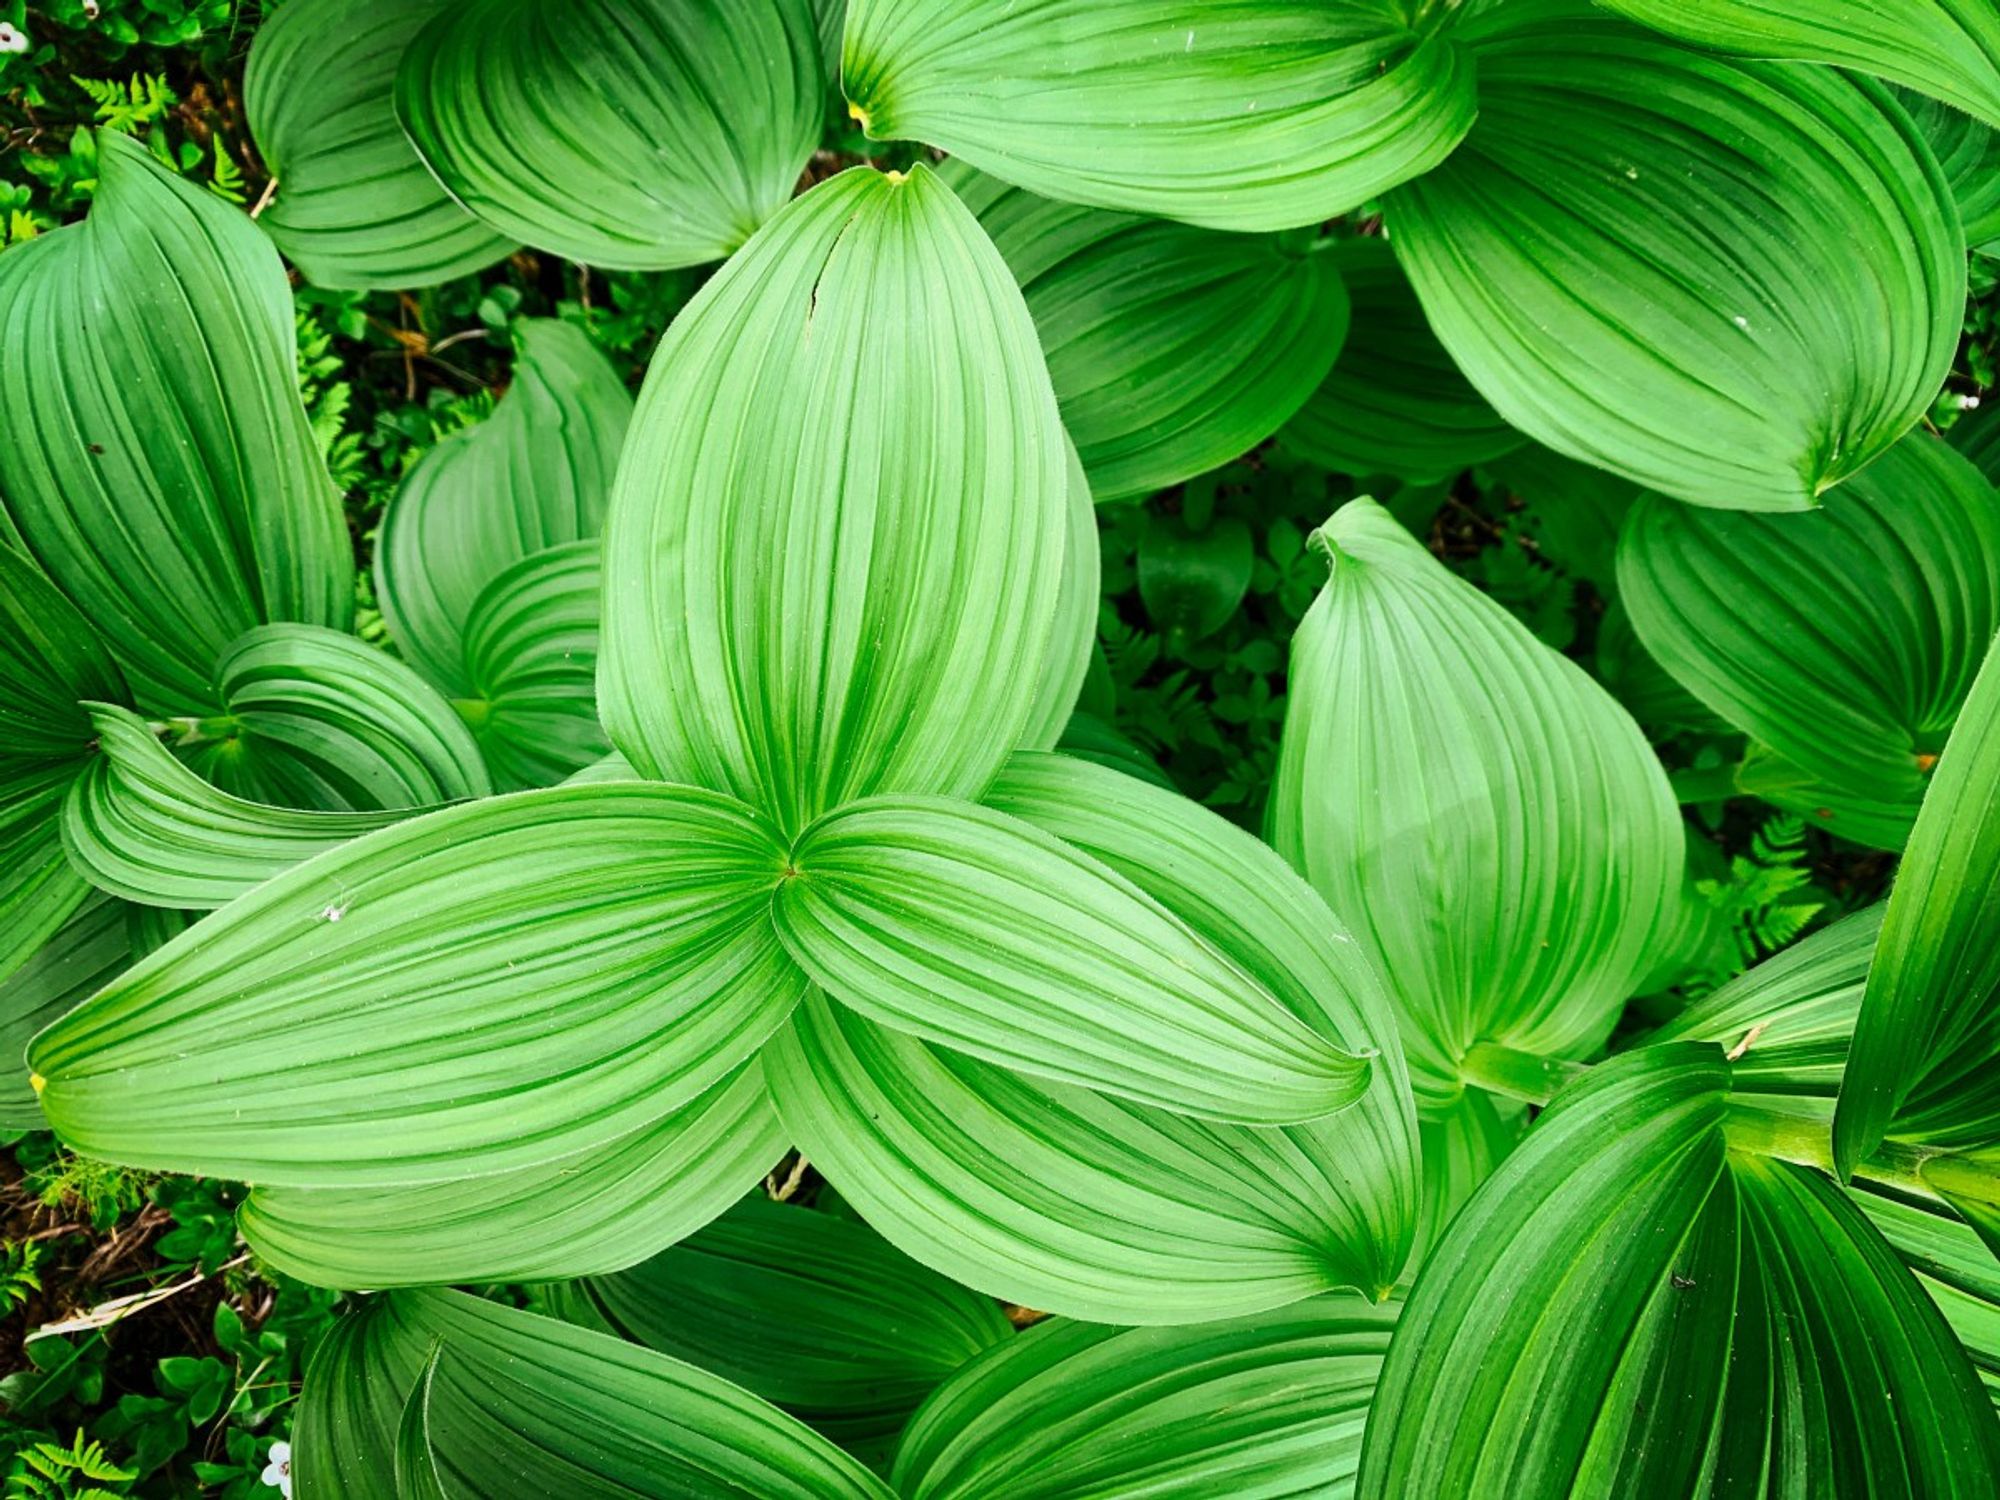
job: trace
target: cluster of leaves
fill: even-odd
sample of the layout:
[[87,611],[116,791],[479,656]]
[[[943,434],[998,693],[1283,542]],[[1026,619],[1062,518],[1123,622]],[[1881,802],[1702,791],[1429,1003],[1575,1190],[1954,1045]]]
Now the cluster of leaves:
[[[259,1494],[296,1451],[301,1495],[895,1495],[1989,1493],[1999,1488],[2000,922],[1989,877],[2000,849],[2000,433],[1973,398],[1991,379],[2000,21],[1943,0],[1902,0],[1865,25],[1722,0],[1469,0],[1229,6],[917,3],[285,0],[251,34],[230,6],[148,3],[14,19],[37,39],[3,74],[30,146],[0,289],[0,1032],[31,1066],[0,1098],[24,1175],[15,1195],[79,1226],[8,1243],[4,1294],[39,1334],[1,1387],[17,1494]],[[131,1307],[205,1308],[196,1348],[114,1347],[116,1297],[67,1332],[81,1253],[129,1234],[149,1256]]]

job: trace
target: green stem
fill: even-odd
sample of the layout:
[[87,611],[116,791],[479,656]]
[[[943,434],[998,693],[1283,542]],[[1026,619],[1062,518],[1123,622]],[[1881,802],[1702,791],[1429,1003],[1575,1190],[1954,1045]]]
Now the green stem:
[[1538,1106],[1547,1104],[1564,1085],[1589,1070],[1585,1064],[1549,1058],[1494,1042],[1476,1043],[1459,1063],[1462,1080],[1484,1090]]

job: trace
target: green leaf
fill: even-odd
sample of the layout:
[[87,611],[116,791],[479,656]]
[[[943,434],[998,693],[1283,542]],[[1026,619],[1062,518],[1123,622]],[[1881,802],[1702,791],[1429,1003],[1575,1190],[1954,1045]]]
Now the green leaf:
[[602,1273],[630,1266],[701,1227],[756,1185],[784,1153],[787,1141],[754,1063],[628,1135],[578,1154],[506,1171],[413,1186],[338,1188],[257,1186],[238,1214],[243,1236],[265,1263],[315,1285],[377,1288],[462,1282],[525,1281]]
[[797,841],[772,909],[776,930],[798,963],[837,1000],[877,1022],[1055,1082],[1087,1087],[1203,1118],[1269,1126],[1311,1119],[1353,1104],[1369,1083],[1368,1056],[1343,1046],[1334,1027],[1304,1021],[1233,955],[1102,862],[1017,818],[947,799],[883,798],[858,801],[818,821]]
[[1286,722],[1269,819],[1274,846],[1310,881],[1391,981],[1415,1086],[1427,1106],[1446,1103],[1458,1093],[1458,1061],[1477,1041],[1497,1041],[1547,1055],[1581,1055],[1601,1042],[1671,930],[1685,859],[1679,814],[1663,770],[1631,717],[1573,663],[1545,647],[1502,606],[1447,570],[1373,501],[1354,501],[1314,534],[1333,571],[1294,639]]
[[731,791],[794,835],[820,814],[872,792],[976,795],[1034,725],[1055,622],[1064,548],[1065,444],[1034,328],[1006,266],[967,208],[921,164],[905,180],[860,168],[823,182],[778,214],[678,315],[654,358],[623,464],[607,538],[606,611],[599,705],[613,742],[644,775]]
[[613,1331],[632,1341],[699,1366],[769,1400],[864,1459],[882,1457],[922,1398],[962,1364],[1011,1336],[1012,1328],[995,1303],[913,1263],[863,1224],[756,1196],[746,1199],[690,1238],[632,1269],[578,1283],[576,1290]]
[[23,1058],[30,1038],[113,978],[129,963],[133,952],[125,904],[95,892],[86,897],[71,916],[16,969],[0,981],[0,1131],[43,1129],[45,1122]]
[[1856,1200],[1936,1304],[1977,1369],[1991,1397],[2000,1404],[2000,1270],[1989,1242],[1938,1205],[1893,1196],[1865,1182],[1855,1183]]
[[1150,620],[1174,648],[1182,648],[1220,630],[1238,610],[1251,584],[1257,558],[1248,525],[1239,517],[1217,517],[1200,533],[1192,532],[1182,517],[1148,512],[1144,518],[1135,561],[1138,588]]
[[1118,1330],[1057,1319],[1041,1324],[962,1369],[919,1411],[898,1448],[891,1481],[907,1500],[1071,1500],[1148,1496],[1177,1500],[1214,1496],[1259,1500],[1345,1494],[1359,1456],[1363,1426],[1397,1311],[1348,1296],[1326,1296],[1275,1312],[1192,1328]]
[[1167,217],[1219,229],[1267,231],[1319,224],[1442,162],[1465,134],[1475,112],[1473,67],[1448,34],[1452,8],[1421,0],[1339,0],[1304,8],[1283,0],[1238,0],[1193,11],[1170,0],[1128,0],[1114,10],[1090,0],[1062,0],[995,11],[975,0],[849,0],[842,78],[852,113],[874,139],[919,139],[1000,178],[1051,198]]
[[1835,1158],[1843,1178],[1886,1137],[1991,1156],[2000,1131],[2000,888],[1992,874],[2000,865],[2000,641],[1990,648],[1932,777],[1893,888],[1855,1033],[1834,1127]]
[[893,1500],[882,1483],[798,1422],[713,1374],[612,1337],[452,1291],[407,1291],[374,1298],[336,1328],[310,1369],[298,1419],[297,1500],[374,1500],[394,1496],[398,1440],[406,1400],[430,1374],[413,1427],[426,1438],[442,1493],[467,1500],[511,1500],[524,1494],[655,1497],[668,1500]]
[[746,807],[695,789],[621,783],[516,794],[438,811],[355,840],[276,877],[167,944],[37,1038],[30,1052],[51,1124],[76,1150],[132,1165],[302,1187],[349,1187],[448,1181],[551,1161],[626,1136],[710,1087],[747,1059],[793,1007],[805,982],[781,950],[766,913],[786,852]]
[[444,439],[415,465],[388,506],[375,556],[375,583],[385,620],[402,654],[441,690],[458,699],[476,696],[467,638],[474,609],[484,591],[509,569],[548,548],[598,536],[633,404],[616,373],[580,328],[553,320],[529,319],[520,324],[521,348],[506,395],[486,420]]
[[1091,492],[1073,443],[1067,443],[1067,518],[1061,578],[1056,599],[1050,649],[1045,657],[1039,704],[1022,735],[1023,749],[1053,749],[1069,726],[1084,690],[1097,644],[1097,619],[1102,582],[1098,521]]
[[1649,496],[1629,514],[1619,546],[1619,589],[1646,650],[1713,712],[1795,767],[1804,785],[1787,786],[1766,770],[1757,783],[1779,804],[1856,841],[1894,849],[1906,839],[1937,757],[2000,623],[2000,497],[1971,463],[1933,436],[1914,433],[1807,515],[1754,515],[1700,509]]
[[1969,248],[1991,254],[2000,235],[2000,132],[1950,106],[1903,88],[1892,92],[1927,141],[1952,189]]
[[308,625],[271,625],[251,631],[230,646],[216,665],[216,696],[225,709],[217,718],[171,721],[183,732],[174,749],[216,787],[250,801],[326,810],[413,809],[490,793],[491,785],[475,739],[448,703],[407,665],[349,635]]
[[596,687],[602,575],[600,542],[592,538],[536,552],[498,575],[477,597],[465,623],[465,663],[472,696],[459,702],[498,787],[505,791],[552,785],[603,757],[611,748],[597,718]]
[[335,288],[429,287],[482,269],[508,255],[511,243],[462,209],[421,163],[395,116],[392,92],[399,62],[414,35],[446,5],[440,0],[301,0],[264,18],[253,39],[243,77],[244,111],[259,152],[279,187],[258,221],[312,283]]
[[1347,298],[1335,258],[1272,236],[1237,235],[1043,199],[951,160],[939,172],[978,216],[1013,272],[1035,320],[1063,416],[1100,503],[1149,494],[1219,466],[1262,443],[1298,409],[1331,367],[1348,327]]
[[1468,1089],[1448,1107],[1425,1116],[1421,1125],[1421,1157],[1424,1173],[1423,1211],[1409,1262],[1412,1275],[1423,1268],[1452,1219],[1518,1142],[1528,1122],[1524,1111],[1478,1089]]
[[1386,239],[1374,237],[1331,243],[1320,255],[1336,264],[1352,302],[1352,320],[1331,371],[1283,428],[1283,441],[1319,466],[1359,477],[1386,475],[1418,483],[1441,480],[1518,448],[1527,439],[1500,419],[1465,379],[1432,333],[1419,304]]
[[1758,57],[1798,58],[1892,78],[2000,127],[2000,17],[1985,0],[1824,0],[1809,6],[1774,5],[1765,0],[1601,0],[1609,7],[1645,24],[1701,46]]
[[2000,1483],[2000,1421],[1951,1330],[1859,1209],[1822,1173],[1725,1148],[1728,1069],[1714,1049],[1676,1043],[1618,1056],[1566,1089],[1452,1224],[1412,1294],[1382,1372],[1356,1492],[1360,1496],[1527,1494],[1699,1495],[1746,1485],[1766,1494],[1983,1495]]
[[639,271],[692,266],[725,259],[788,199],[819,138],[825,77],[816,16],[810,0],[739,5],[707,0],[572,0],[554,7],[525,0],[472,0],[444,8],[409,44],[395,81],[395,110],[417,153],[453,198],[494,229],[531,246],[592,265]]
[[212,713],[214,664],[233,640],[259,623],[288,620],[343,627],[352,610],[352,553],[340,506],[296,390],[294,309],[284,271],[273,246],[237,209],[161,167],[137,140],[107,131],[97,137],[97,187],[88,219],[18,246],[0,262],[0,341],[11,353],[0,372],[0,491],[19,543],[101,634],[147,712]]
[[1734,509],[1798,510],[1875,459],[1923,415],[1952,364],[1963,310],[1965,250],[1948,184],[1915,127],[1879,84],[1824,69],[1738,62],[1688,51],[1561,1],[1499,6],[1479,22],[1480,118],[1463,146],[1444,166],[1390,194],[1384,205],[1391,240],[1441,342],[1503,419],[1554,449],[1685,500]]

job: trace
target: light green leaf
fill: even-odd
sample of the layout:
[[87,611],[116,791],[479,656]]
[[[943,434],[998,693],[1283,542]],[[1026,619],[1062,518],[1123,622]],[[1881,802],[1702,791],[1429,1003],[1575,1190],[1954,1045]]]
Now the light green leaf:
[[907,1500],[1105,1500],[1145,1496],[1160,1500],[1285,1500],[1346,1494],[1358,1460],[1364,1424],[1397,1311],[1348,1296],[1326,1296],[1275,1312],[1194,1328],[1118,1330],[1059,1320],[1042,1323],[958,1372],[918,1413],[899,1446],[891,1481]]
[[598,536],[633,404],[616,373],[581,330],[567,323],[531,318],[520,325],[521,349],[507,393],[487,420],[448,437],[416,464],[388,506],[375,556],[375,583],[385,620],[402,654],[446,694],[464,699],[477,691],[467,656],[470,619],[483,591],[511,567],[548,548]]
[[1551,1055],[1579,1055],[1600,1043],[1671,930],[1685,858],[1680,818],[1663,770],[1631,717],[1570,661],[1545,647],[1501,605],[1450,573],[1376,503],[1353,501],[1314,536],[1333,570],[1294,641],[1286,722],[1269,821],[1274,845],[1309,880],[1390,980],[1416,1089],[1429,1106],[1456,1096],[1459,1058],[1482,1039]]
[[1596,676],[1657,742],[1683,732],[1718,738],[1732,735],[1731,728],[1668,672],[1642,643],[1622,600],[1614,600],[1599,619],[1593,668]]
[[874,1020],[1003,1066],[1208,1119],[1270,1125],[1313,1119],[1353,1104],[1369,1084],[1370,1062],[1328,1024],[1316,1027],[1290,1011],[1273,988],[1229,951],[1102,862],[1017,818],[945,799],[882,797],[855,802],[815,823],[795,844],[771,914],[778,933],[799,964],[836,999]]
[[322,287],[393,288],[430,286],[481,270],[509,254],[511,243],[462,209],[422,164],[395,117],[392,92],[397,69],[409,40],[446,5],[444,0],[300,0],[265,17],[254,35],[243,77],[244,109],[251,134],[278,188],[258,221],[309,280]]
[[45,1124],[24,1056],[29,1040],[39,1031],[115,977],[130,961],[133,949],[125,904],[100,893],[91,893],[63,924],[10,974],[0,980],[0,1131],[42,1129]]
[[1024,749],[1054,748],[1072,719],[1084,690],[1097,644],[1097,619],[1102,582],[1098,523],[1092,495],[1073,443],[1067,445],[1067,519],[1061,579],[1056,600],[1050,648],[1045,658],[1039,705],[1021,736]]
[[1524,1109],[1477,1089],[1469,1089],[1450,1105],[1423,1118],[1420,1134],[1424,1182],[1423,1209],[1409,1263],[1410,1276],[1420,1272],[1452,1219],[1518,1142],[1528,1122]]
[[637,271],[689,266],[725,259],[788,199],[820,135],[825,79],[814,5],[808,0],[774,0],[748,5],[717,0],[574,0],[552,6],[531,0],[472,0],[447,7],[410,42],[395,82],[395,109],[419,156],[457,202],[506,236],[587,264]]
[[1347,329],[1348,302],[1334,257],[1275,237],[1237,235],[1043,199],[951,160],[939,172],[974,211],[1013,271],[1035,320],[1063,416],[1100,503],[1145,495],[1219,466],[1262,443],[1298,409],[1331,367]]
[[1712,711],[1795,767],[1804,785],[1787,786],[1766,771],[1757,784],[1783,806],[1858,842],[1898,849],[1913,823],[1933,766],[2000,623],[2000,497],[1973,465],[1932,435],[1912,434],[1807,515],[1752,515],[1689,507],[1653,495],[1629,513],[1619,547],[1619,589],[1646,650]]
[[1929,145],[1953,191],[1969,248],[1991,255],[2000,249],[1994,242],[2000,239],[2000,132],[1953,107],[1905,89],[1895,89],[1895,95]]
[[695,789],[621,783],[524,793],[437,811],[351,842],[276,877],[167,944],[37,1038],[30,1052],[51,1124],[76,1150],[133,1165],[303,1187],[349,1187],[448,1181],[551,1161],[628,1135],[715,1084],[750,1056],[793,1007],[805,982],[781,950],[766,913],[786,852],[746,807]]
[[1115,9],[1087,0],[1057,0],[995,11],[977,0],[849,0],[842,81],[854,116],[874,139],[919,139],[1002,179],[1055,199],[1163,216],[1220,229],[1267,231],[1317,224],[1439,164],[1463,137],[1475,111],[1473,67],[1449,34],[1452,7],[1429,0],[1336,0],[1305,8],[1284,0],[1224,0],[1195,9],[1166,0],[1128,0]]
[[2000,1269],[1989,1243],[1938,1206],[1890,1195],[1864,1182],[1855,1183],[1856,1200],[1940,1309],[1977,1369],[1991,1397],[2000,1404]]
[[1013,1333],[997,1304],[913,1263],[863,1224],[754,1195],[678,1245],[628,1270],[579,1283],[574,1291],[619,1335],[722,1376],[781,1407],[863,1459],[881,1458],[923,1397],[961,1365]]
[[1503,419],[1552,448],[1682,499],[1733,509],[1799,510],[1877,457],[1923,415],[1951,366],[1963,310],[1965,248],[1948,184],[1914,125],[1879,84],[1821,68],[1739,62],[1688,51],[1569,3],[1499,5],[1477,23],[1480,120],[1445,165],[1396,191],[1384,202],[1390,238],[1442,344]]
[[1382,1372],[1356,1492],[1365,1500],[1410,1495],[1716,1495],[1747,1485],[1757,1494],[1983,1495],[2000,1483],[2000,1421],[1951,1330],[1859,1209],[1822,1173],[1726,1148],[1729,1072],[1716,1050],[1683,1044],[1645,1048],[1605,1063],[1565,1091],[1454,1221],[1411,1296]]
[[2000,17],[1987,0],[1816,0],[1808,6],[1775,4],[1770,0],[1601,0],[1607,6],[1645,24],[1701,46],[1758,57],[1798,58],[1879,75],[1903,83],[2000,127]]
[[1500,419],[1460,373],[1433,334],[1387,240],[1373,237],[1334,242],[1321,253],[1335,262],[1352,302],[1351,324],[1332,369],[1282,430],[1283,441],[1319,466],[1359,477],[1386,475],[1416,482],[1439,481],[1519,447],[1527,439]]
[[921,164],[904,180],[859,168],[822,183],[782,211],[678,315],[655,356],[623,464],[609,529],[600,708],[613,741],[643,774],[733,792],[793,835],[820,814],[871,792],[976,795],[1035,723],[1063,575],[1065,479],[1062,431],[1033,325],[1005,265],[965,205]]
[[2000,641],[1991,647],[1938,763],[1902,861],[1869,977],[1835,1119],[1835,1155],[1843,1178],[1886,1137],[1990,1156],[2000,1136],[2000,885],[1993,876],[2000,863]]
[[475,739],[448,703],[407,665],[351,636],[317,627],[275,624],[253,630],[231,645],[217,662],[215,695],[225,710],[218,717],[170,721],[183,732],[173,748],[207,780],[239,798],[278,805],[331,810],[413,809],[490,793],[491,785]]
[[244,1237],[264,1262],[312,1284],[352,1288],[539,1279],[597,1274],[630,1266],[699,1228],[753,1188],[784,1153],[787,1141],[754,1062],[682,1106],[616,1140],[549,1162],[442,1183],[367,1188],[256,1187],[238,1214]]
[[135,139],[105,131],[97,137],[98,181],[89,218],[16,247],[0,263],[0,343],[11,353],[0,369],[0,491],[20,544],[104,637],[147,712],[204,713],[214,711],[212,668],[226,646],[254,625],[286,619],[342,627],[352,610],[352,551],[338,501],[296,391],[294,312],[277,251],[237,209],[168,171]]

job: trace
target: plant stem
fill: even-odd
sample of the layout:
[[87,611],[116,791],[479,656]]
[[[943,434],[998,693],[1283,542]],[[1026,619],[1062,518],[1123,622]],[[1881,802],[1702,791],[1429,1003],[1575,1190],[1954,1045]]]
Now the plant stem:
[[1566,1083],[1588,1071],[1587,1065],[1543,1056],[1493,1042],[1476,1043],[1460,1062],[1461,1079],[1475,1087],[1534,1105],[1546,1105]]

